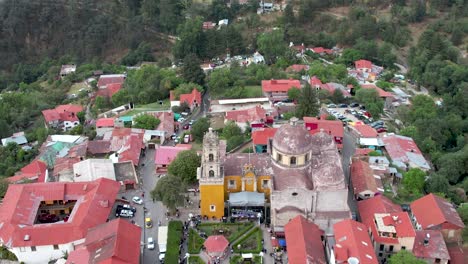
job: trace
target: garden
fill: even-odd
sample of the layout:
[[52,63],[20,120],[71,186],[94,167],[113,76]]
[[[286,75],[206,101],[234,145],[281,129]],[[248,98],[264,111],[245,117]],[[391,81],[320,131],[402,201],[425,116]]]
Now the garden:
[[188,263],[193,264],[205,264],[205,262],[198,256],[190,256],[188,260]]
[[234,255],[230,260],[230,264],[259,264],[263,263],[262,258],[262,257],[258,255],[254,256],[252,260],[244,260],[241,255]]
[[246,232],[245,236],[234,244],[233,247],[234,252],[239,253],[257,253],[261,252],[263,248],[262,239],[262,232],[260,228],[256,227],[247,233]]
[[203,246],[204,240],[194,229],[190,228],[188,236],[188,253],[193,254],[198,254]]
[[240,237],[246,232],[254,226],[254,224],[249,222],[250,223],[202,223],[197,227],[208,236],[215,235],[222,235],[226,237],[230,243],[231,243]]
[[178,263],[179,259],[179,247],[183,233],[183,223],[180,221],[170,221],[168,227],[167,252],[166,250],[165,261],[167,263]]

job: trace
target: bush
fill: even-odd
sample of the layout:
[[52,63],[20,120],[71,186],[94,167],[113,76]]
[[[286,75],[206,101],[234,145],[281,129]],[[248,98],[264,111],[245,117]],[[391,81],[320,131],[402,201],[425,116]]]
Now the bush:
[[196,254],[200,253],[200,251],[203,245],[204,241],[205,240],[201,237],[199,235],[194,229],[190,229],[189,231],[188,240],[188,253],[192,254]]
[[189,259],[188,263],[195,264],[205,264],[205,262],[198,256],[190,256]]
[[[257,227],[247,233],[244,237],[235,244],[233,246],[233,250],[237,253],[258,253],[262,251],[263,246],[261,242],[262,240],[262,233],[260,228]],[[241,245],[241,249],[238,249],[238,245]]]
[[179,259],[179,246],[181,242],[181,238],[183,234],[183,223],[180,221],[170,221],[168,227],[168,232],[167,249],[165,257],[165,262],[168,263],[178,263]]
[[239,136],[234,136],[228,139],[227,142],[227,151],[230,151],[241,145],[243,142],[244,144],[244,136],[242,135],[237,135]]

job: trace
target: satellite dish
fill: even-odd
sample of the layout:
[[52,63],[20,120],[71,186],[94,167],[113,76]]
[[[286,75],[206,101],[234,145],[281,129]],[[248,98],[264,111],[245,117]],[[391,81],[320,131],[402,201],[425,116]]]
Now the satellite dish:
[[354,257],[349,257],[351,258],[348,258],[347,262],[350,264],[359,264],[359,262],[358,258]]

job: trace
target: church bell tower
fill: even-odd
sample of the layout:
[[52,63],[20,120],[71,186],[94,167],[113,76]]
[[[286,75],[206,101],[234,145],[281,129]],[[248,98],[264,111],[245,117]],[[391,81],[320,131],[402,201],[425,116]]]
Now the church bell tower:
[[211,218],[214,217],[218,219],[224,216],[224,175],[223,168],[221,165],[220,148],[219,139],[217,133],[212,130],[210,127],[209,130],[204,136],[203,143],[203,154],[201,160],[201,166],[198,170],[198,174],[200,195],[200,208],[202,216],[206,216]]

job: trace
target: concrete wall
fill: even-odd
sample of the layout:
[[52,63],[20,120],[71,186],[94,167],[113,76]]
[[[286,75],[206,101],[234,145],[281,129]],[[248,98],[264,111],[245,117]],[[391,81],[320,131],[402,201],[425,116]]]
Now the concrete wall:
[[47,263],[51,260],[62,258],[67,251],[69,253],[74,250],[74,245],[77,245],[78,243],[82,243],[83,240],[79,240],[74,242],[65,244],[57,245],[59,249],[54,249],[54,245],[50,245],[38,246],[35,247],[35,251],[32,251],[32,247],[16,247],[9,250],[14,253],[17,257],[19,262],[23,262],[27,264],[40,264]]

